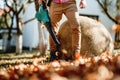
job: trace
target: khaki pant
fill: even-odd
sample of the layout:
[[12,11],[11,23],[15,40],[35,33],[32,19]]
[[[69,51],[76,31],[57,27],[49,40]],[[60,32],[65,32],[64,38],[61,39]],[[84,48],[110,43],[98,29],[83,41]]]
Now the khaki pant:
[[[52,2],[50,8],[50,13],[51,23],[53,27],[54,32],[55,30],[56,36],[58,32],[60,27],[60,21],[62,18],[62,14],[64,14],[67,18],[70,24],[70,26],[72,29],[72,50],[75,51],[80,52],[81,44],[81,26],[80,28],[79,23],[76,18],[79,16],[79,15],[77,11],[76,1],[72,0],[68,0],[70,1],[65,3],[60,3],[60,4]],[[55,45],[52,39],[50,37],[50,50],[54,50],[55,49]]]

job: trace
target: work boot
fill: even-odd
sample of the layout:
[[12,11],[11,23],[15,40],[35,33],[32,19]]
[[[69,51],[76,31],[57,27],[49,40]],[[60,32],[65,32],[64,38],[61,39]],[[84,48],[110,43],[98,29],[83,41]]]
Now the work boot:
[[55,50],[51,51],[50,52],[50,61],[58,60],[61,59],[61,53],[59,51]]

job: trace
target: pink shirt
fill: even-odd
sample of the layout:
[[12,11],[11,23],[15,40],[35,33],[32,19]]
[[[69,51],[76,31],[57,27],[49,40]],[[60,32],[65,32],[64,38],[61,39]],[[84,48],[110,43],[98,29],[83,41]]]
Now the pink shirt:
[[68,0],[53,0],[53,2],[58,3],[64,3],[70,1]]

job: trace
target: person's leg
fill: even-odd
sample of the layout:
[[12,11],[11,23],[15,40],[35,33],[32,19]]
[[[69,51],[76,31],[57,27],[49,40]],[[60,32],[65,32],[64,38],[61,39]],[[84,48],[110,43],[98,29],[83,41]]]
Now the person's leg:
[[[60,21],[62,17],[62,10],[60,6],[63,6],[59,4],[57,4],[52,2],[50,7],[49,14],[50,12],[50,16],[52,27],[53,30],[57,37],[57,34],[59,30],[60,25]],[[51,37],[50,38],[50,50],[54,50],[56,48],[54,43]]]
[[79,53],[80,55],[81,43],[81,28],[78,20],[77,19],[78,15],[79,17],[79,12],[78,14],[77,9],[76,2],[72,1],[73,2],[68,2],[65,9],[64,8],[64,12],[71,26],[72,30],[72,47],[73,55],[75,53]]
[[[57,36],[57,34],[59,30],[60,25],[60,21],[62,17],[62,10],[61,6],[63,6],[61,4],[57,4],[52,2],[50,7],[49,14],[50,12],[50,16],[52,27],[52,28],[56,36]],[[59,54],[56,50],[56,46],[51,36],[49,37],[50,43],[50,55],[51,55],[50,59],[51,61],[55,59],[58,59],[59,58]],[[57,56],[57,57],[56,58],[56,56]]]

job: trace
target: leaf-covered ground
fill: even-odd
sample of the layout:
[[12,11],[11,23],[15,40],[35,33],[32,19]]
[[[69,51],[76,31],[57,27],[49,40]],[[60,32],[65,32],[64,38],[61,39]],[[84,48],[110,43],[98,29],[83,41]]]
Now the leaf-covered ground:
[[117,54],[120,51],[115,51],[116,54],[114,56],[110,57],[111,56],[103,56],[88,58],[80,58],[79,60],[73,61],[66,61],[62,60],[50,62],[48,62],[47,57],[49,56],[40,57],[36,54],[38,53],[33,54],[29,53],[25,53],[20,55],[10,54],[0,54],[0,80],[120,80],[120,54]]

